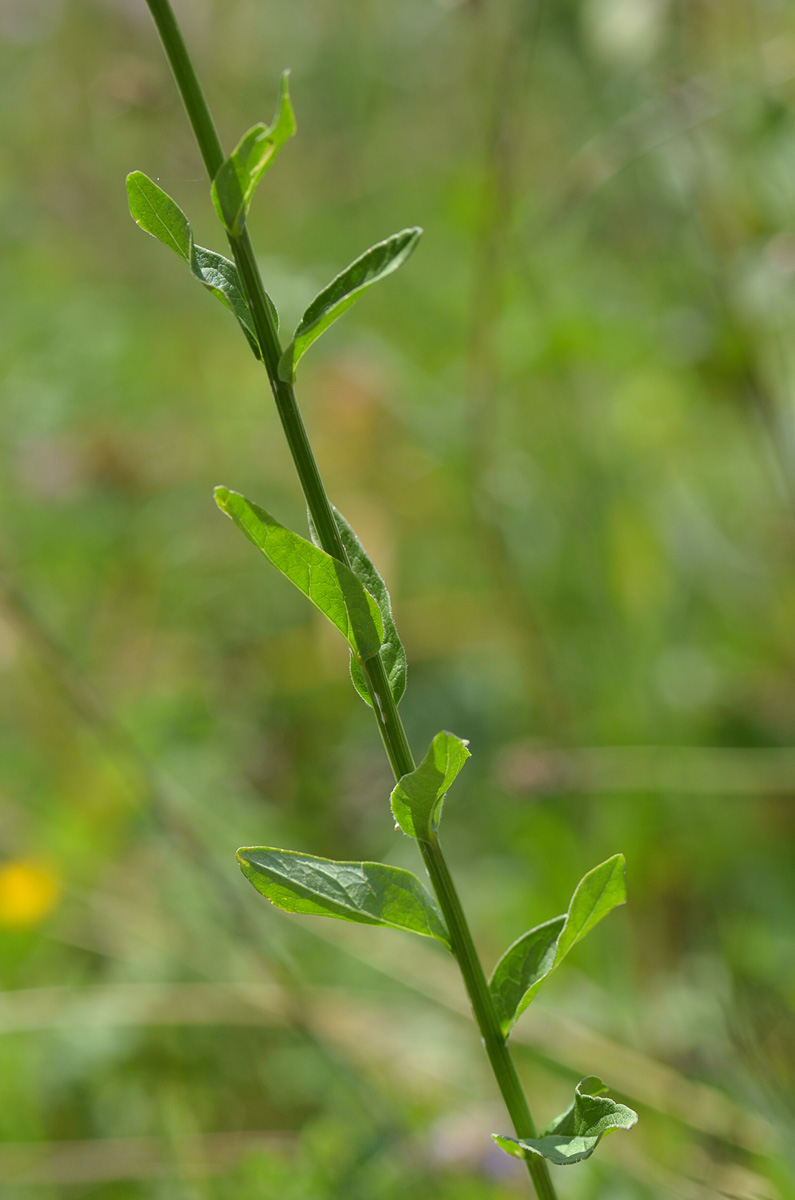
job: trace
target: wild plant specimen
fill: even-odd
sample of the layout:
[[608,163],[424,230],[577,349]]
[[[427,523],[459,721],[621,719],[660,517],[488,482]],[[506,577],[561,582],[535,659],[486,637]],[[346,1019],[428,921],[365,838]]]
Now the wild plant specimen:
[[506,951],[487,981],[438,838],[445,796],[470,755],[465,741],[448,732],[439,732],[417,767],[398,710],[406,683],[406,657],[396,629],[386,586],[350,526],[328,500],[295,397],[295,369],[313,342],[368,288],[402,264],[415,248],[422,230],[409,228],[370,248],[335,278],[309,305],[285,349],[280,341],[276,308],[263,287],[245,222],[256,186],[296,128],[285,75],[282,79],[279,107],[272,125],[255,124],[225,158],[199,82],[168,0],[147,0],[167,55],[210,179],[213,204],[227,235],[233,261],[195,244],[188,218],[166,193],[139,171],[127,177],[131,213],[140,226],[180,255],[194,275],[234,313],[255,356],[263,362],[310,514],[310,541],[287,529],[256,504],[226,487],[216,489],[216,502],[266,558],[337,627],[349,644],[352,684],[372,710],[396,780],[390,803],[396,825],[416,842],[431,883],[433,896],[413,873],[381,863],[338,862],[272,846],[240,849],[240,867],[259,892],[284,911],[315,914],[410,931],[436,939],[456,958],[489,1061],[513,1124],[515,1137],[494,1135],[501,1148],[525,1161],[539,1198],[555,1198],[547,1163],[564,1165],[588,1159],[605,1133],[634,1125],[636,1113],[606,1097],[604,1084],[593,1076],[580,1081],[570,1107],[538,1134],[508,1045],[511,1029],[545,980],[571,949],[611,909],[625,900],[624,859],[618,854],[588,873],[576,888],[567,913],[528,931]]

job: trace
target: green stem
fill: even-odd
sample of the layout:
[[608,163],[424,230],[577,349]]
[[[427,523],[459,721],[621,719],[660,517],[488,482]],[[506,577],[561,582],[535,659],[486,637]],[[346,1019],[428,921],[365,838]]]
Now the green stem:
[[[279,416],[321,546],[327,553],[344,562],[348,561],[302,418],[293,387],[279,379],[277,369],[282,347],[266,300],[265,293],[248,232],[244,229],[240,235],[228,239],[246,296]],[[519,1077],[493,1007],[486,980],[457,892],[437,839],[429,843],[418,843],[451,937],[451,943],[489,1060],[518,1137],[534,1137],[535,1127]],[[147,0],[211,181],[225,157],[205,98],[169,0]],[[363,664],[380,734],[396,779],[415,769],[415,761],[379,654]],[[555,1192],[544,1160],[527,1161],[539,1200],[555,1200]]]
[[[518,1138],[536,1137],[536,1130],[526,1096],[492,1002],[485,975],[454,883],[437,838],[429,842],[418,842],[424,862],[446,921],[453,949],[490,1064]],[[557,1200],[546,1161],[533,1157],[525,1161],[540,1200]]]
[[[278,376],[278,366],[281,350],[278,334],[265,298],[265,292],[248,232],[244,229],[239,236],[229,237],[230,246],[247,299],[280,419],[322,548],[334,557],[345,561],[346,556],[292,386],[281,381]],[[169,0],[147,0],[210,180],[214,178],[225,158],[212,116]]]

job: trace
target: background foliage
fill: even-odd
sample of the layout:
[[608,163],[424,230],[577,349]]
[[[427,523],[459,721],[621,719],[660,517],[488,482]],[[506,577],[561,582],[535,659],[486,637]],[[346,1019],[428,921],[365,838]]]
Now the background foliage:
[[[332,499],[354,525],[387,579],[411,667],[403,712],[419,753],[442,725],[471,740],[473,760],[448,801],[445,837],[488,966],[523,928],[561,912],[582,873],[620,849],[628,858],[630,903],[581,945],[516,1028],[533,1105],[543,1122],[564,1106],[579,1075],[599,1072],[642,1115],[639,1130],[557,1181],[564,1197],[793,1197],[795,1092],[794,821],[795,444],[792,415],[795,243],[795,15],[786,0],[472,0],[194,1],[177,5],[227,147],[274,108],[280,70],[289,65],[300,131],[262,187],[249,218],[268,286],[290,327],[314,292],[367,245],[408,223],[427,231],[409,267],[364,300],[306,360],[299,393]],[[524,1176],[486,1137],[505,1127],[451,963],[419,939],[285,916],[267,907],[237,873],[235,847],[260,843],[417,866],[389,819],[389,772],[332,630],[236,536],[211,503],[215,483],[240,489],[292,526],[304,528],[298,490],[261,374],[232,321],[127,216],[124,175],[140,167],[178,198],[203,244],[223,248],[196,152],[142,0],[2,0],[0,7],[0,275],[5,299],[0,357],[0,1175],[4,1200],[266,1197],[494,1200],[527,1191]]]

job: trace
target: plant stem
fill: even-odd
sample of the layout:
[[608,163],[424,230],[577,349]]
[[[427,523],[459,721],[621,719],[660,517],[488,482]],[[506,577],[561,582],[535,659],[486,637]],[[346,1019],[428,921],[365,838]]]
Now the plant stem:
[[[347,557],[299,409],[293,386],[280,380],[277,369],[282,347],[265,298],[265,293],[248,232],[244,229],[240,235],[228,238],[250,310],[278,412],[320,544],[328,554],[346,563]],[[535,1127],[519,1077],[492,1004],[486,980],[456,889],[437,839],[418,843],[451,937],[451,943],[486,1051],[518,1138],[535,1136]],[[214,178],[224,158],[217,131],[169,0],[147,0],[210,178]],[[415,769],[415,761],[379,654],[364,663],[376,721],[396,780]],[[555,1200],[555,1193],[545,1160],[533,1159],[526,1163],[540,1200]]]
[[[447,924],[453,949],[490,1064],[518,1138],[536,1137],[536,1130],[527,1099],[506,1040],[501,1031],[482,966],[456,889],[438,840],[419,842],[422,857]],[[556,1195],[545,1159],[533,1157],[525,1161],[540,1200],[556,1200]]]

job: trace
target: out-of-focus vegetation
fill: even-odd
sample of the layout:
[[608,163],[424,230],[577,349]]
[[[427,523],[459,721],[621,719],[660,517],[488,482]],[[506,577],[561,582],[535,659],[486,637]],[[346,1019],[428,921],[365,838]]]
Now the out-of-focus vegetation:
[[[642,1115],[639,1130],[555,1181],[566,1198],[793,1197],[795,1093],[795,682],[795,13],[786,0],[461,0],[292,0],[192,0],[177,6],[227,145],[273,111],[280,69],[289,65],[300,130],[257,196],[250,223],[267,282],[290,326],[319,286],[371,242],[411,222],[427,230],[409,269],[369,297],[312,353],[299,392],[332,498],[355,526],[388,580],[411,669],[403,713],[419,751],[442,725],[472,740],[473,762],[447,803],[446,840],[487,963],[527,926],[561,912],[579,876],[618,849],[628,855],[630,903],[581,946],[516,1027],[518,1052],[540,1120],[565,1107],[579,1073],[598,1072]],[[238,488],[299,528],[301,503],[263,376],[232,321],[127,216],[124,175],[140,167],[178,198],[203,243],[223,249],[197,153],[142,0],[3,0],[0,4],[0,270],[3,300],[0,400],[0,1185],[3,1200],[278,1197],[282,1200],[493,1200],[527,1192],[526,1178],[486,1137],[506,1128],[451,962],[416,939],[282,916],[238,876],[234,848],[257,842],[416,866],[390,819],[388,768],[333,634],[236,536],[211,503],[214,483]]]

